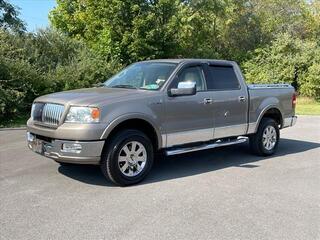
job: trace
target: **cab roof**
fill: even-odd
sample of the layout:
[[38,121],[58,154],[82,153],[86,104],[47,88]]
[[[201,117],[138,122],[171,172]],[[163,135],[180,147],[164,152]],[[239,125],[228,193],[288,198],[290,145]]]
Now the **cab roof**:
[[186,58],[183,58],[179,59],[158,59],[142,61],[143,62],[157,62],[174,63],[179,64],[184,63],[201,62],[208,62],[220,64],[233,64],[236,62],[232,61],[224,60],[210,59],[206,59]]

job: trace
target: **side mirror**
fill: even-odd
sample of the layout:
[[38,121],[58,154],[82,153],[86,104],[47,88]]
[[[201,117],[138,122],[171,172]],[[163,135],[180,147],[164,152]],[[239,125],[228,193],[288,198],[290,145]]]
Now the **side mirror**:
[[196,83],[194,82],[179,82],[178,87],[179,88],[173,88],[168,91],[168,95],[172,97],[181,96],[195,95],[196,93]]

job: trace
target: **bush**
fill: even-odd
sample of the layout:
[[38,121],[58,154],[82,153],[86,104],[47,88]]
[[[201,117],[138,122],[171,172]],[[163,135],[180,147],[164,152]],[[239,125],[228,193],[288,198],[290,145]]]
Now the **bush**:
[[31,104],[34,98],[38,96],[47,92],[48,86],[47,82],[40,73],[27,62],[23,60],[16,60],[6,59],[0,58],[0,77],[1,75],[0,84],[0,121],[6,121],[12,118],[23,114],[30,109]]
[[318,62],[316,63],[315,63],[309,67],[300,90],[301,94],[303,95],[312,97],[318,100],[320,100],[320,63]]
[[116,62],[106,61],[104,57],[97,55],[78,41],[71,39],[60,33],[48,29],[42,30],[35,34],[16,34],[0,30],[0,125],[13,119],[19,117],[29,114],[31,105],[34,99],[38,96],[54,92],[78,88],[90,87],[94,84],[104,81],[122,67]]
[[67,65],[59,65],[52,71],[47,74],[47,77],[53,85],[54,91],[60,91],[81,88],[91,87],[95,84],[100,83],[105,81],[114,74],[117,70],[121,68],[121,65],[114,62],[107,63],[104,59],[87,52],[81,52],[78,57],[74,59]]
[[252,55],[251,59],[243,63],[243,69],[248,83],[290,83],[302,94],[306,96],[315,97],[319,98],[319,89],[318,91],[319,83],[318,76],[320,75],[319,66],[319,61],[320,47],[315,40],[304,40],[293,38],[288,34],[280,34],[277,38],[271,45],[264,48],[257,48]]

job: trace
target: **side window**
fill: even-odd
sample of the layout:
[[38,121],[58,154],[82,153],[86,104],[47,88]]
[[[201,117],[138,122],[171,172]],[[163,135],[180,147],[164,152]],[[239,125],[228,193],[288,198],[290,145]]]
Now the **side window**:
[[196,66],[192,67],[188,67],[184,69],[179,73],[178,78],[172,85],[171,87],[176,88],[177,88],[179,83],[182,82],[193,82],[197,85],[196,86],[197,91],[200,91],[205,90],[204,80],[202,68],[199,66]]
[[207,80],[207,89],[210,90],[235,90],[240,88],[239,82],[232,66],[219,66],[211,65],[208,67],[210,76]]

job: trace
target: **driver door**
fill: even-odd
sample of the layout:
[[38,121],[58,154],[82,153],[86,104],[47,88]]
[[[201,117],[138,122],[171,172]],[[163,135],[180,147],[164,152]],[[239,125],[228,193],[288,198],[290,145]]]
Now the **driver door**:
[[177,75],[169,86],[168,90],[172,88],[178,88],[178,86],[184,86],[180,83],[195,82],[197,91],[195,95],[181,96],[170,97],[167,93],[165,97],[165,118],[164,125],[166,132],[167,147],[195,142],[207,141],[213,139],[213,118],[212,99],[209,92],[206,92],[206,83],[202,64],[198,64],[196,65],[188,65],[181,69]]

